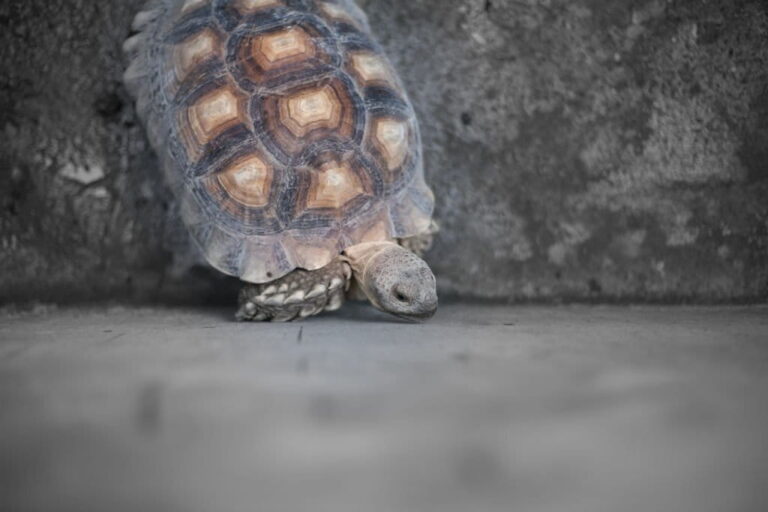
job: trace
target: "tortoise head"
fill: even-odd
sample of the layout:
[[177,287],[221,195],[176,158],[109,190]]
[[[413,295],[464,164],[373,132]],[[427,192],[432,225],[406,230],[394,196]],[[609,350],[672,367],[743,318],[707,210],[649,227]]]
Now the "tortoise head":
[[357,245],[345,250],[345,255],[349,260],[356,280],[365,295],[376,308],[401,318],[416,321],[431,318],[437,310],[438,302],[435,277],[427,263],[412,252],[394,243],[388,242],[376,242]]

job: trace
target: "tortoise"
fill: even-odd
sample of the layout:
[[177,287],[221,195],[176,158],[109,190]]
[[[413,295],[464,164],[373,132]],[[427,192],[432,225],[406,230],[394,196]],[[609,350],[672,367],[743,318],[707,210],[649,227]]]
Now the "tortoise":
[[124,49],[130,63],[123,78],[161,165],[167,183],[177,197],[185,226],[211,266],[246,283],[239,295],[237,319],[245,321],[289,321],[339,309],[346,298],[368,299],[376,308],[409,320],[427,319],[435,313],[438,304],[435,277],[422,256],[438,229],[433,220],[434,196],[424,179],[420,131],[413,107],[395,70],[372,35],[367,17],[352,0],[150,0],[136,16]]

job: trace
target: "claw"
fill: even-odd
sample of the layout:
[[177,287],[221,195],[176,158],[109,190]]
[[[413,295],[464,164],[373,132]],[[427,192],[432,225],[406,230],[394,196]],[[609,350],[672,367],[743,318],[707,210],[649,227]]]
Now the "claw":
[[264,301],[264,305],[269,306],[280,306],[284,304],[286,299],[285,294],[282,293],[268,298]]
[[326,293],[327,289],[325,285],[321,284],[317,284],[306,296],[306,298],[309,299],[315,298],[325,293]]
[[306,307],[301,310],[300,315],[303,319],[304,318],[315,315],[319,312],[319,310],[316,306],[312,305]]
[[305,292],[300,290],[296,292],[287,298],[285,303],[288,304],[295,304],[299,303],[303,301],[305,297]]
[[331,312],[340,309],[343,304],[343,295],[340,293],[338,293],[333,295],[328,305],[326,306],[325,311]]

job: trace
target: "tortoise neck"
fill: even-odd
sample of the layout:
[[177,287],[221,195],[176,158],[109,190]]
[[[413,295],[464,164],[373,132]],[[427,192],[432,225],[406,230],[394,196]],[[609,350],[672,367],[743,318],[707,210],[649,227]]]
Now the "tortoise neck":
[[357,277],[362,277],[366,269],[375,258],[379,254],[394,247],[399,247],[395,242],[369,242],[352,246],[345,249],[343,253],[352,268],[354,273],[360,275]]
[[373,297],[370,291],[370,272],[375,267],[374,263],[378,256],[389,250],[400,247],[397,243],[383,241],[385,242],[371,242],[355,245],[344,250],[343,254],[352,269],[354,279],[364,294],[373,302]]

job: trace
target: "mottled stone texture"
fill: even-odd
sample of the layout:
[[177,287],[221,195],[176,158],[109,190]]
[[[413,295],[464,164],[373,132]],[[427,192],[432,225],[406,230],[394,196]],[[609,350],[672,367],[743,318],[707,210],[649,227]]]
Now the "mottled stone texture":
[[[768,4],[761,0],[385,0],[361,0],[375,30],[402,73],[423,123],[428,175],[435,189],[443,232],[430,257],[444,291],[458,296],[498,299],[571,299],[741,301],[768,298]],[[183,270],[195,256],[174,214],[175,204],[161,184],[157,166],[119,80],[124,62],[119,49],[141,0],[94,2],[90,0],[13,0],[0,3],[0,245],[0,301],[88,298],[205,298],[217,293],[228,297],[234,284],[201,269]]]

